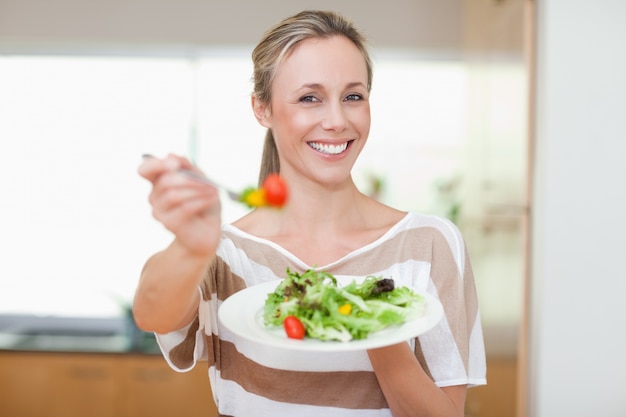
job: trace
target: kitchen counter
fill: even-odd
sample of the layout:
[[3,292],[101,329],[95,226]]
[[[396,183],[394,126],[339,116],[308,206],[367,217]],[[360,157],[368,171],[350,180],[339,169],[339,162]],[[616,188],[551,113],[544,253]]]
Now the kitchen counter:
[[136,327],[130,316],[88,318],[81,317],[41,316],[33,315],[0,315],[0,350],[29,351],[46,351],[112,353],[135,353],[156,354],[160,352],[153,334],[144,332]]

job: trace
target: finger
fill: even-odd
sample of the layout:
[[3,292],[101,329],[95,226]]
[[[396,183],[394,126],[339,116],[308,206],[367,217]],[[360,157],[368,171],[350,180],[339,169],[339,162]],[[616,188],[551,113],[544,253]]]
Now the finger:
[[[195,179],[189,177],[189,175],[176,171],[169,171],[169,170],[162,173],[157,180],[153,181],[153,188],[151,194],[151,202],[156,200],[172,198],[176,197],[176,193],[191,193],[204,194],[217,197],[219,194],[217,188],[209,184],[202,183]],[[184,195],[185,194],[180,194],[179,197]]]
[[162,174],[168,170],[164,160],[150,155],[144,155],[141,163],[138,168],[139,175],[151,182],[154,183]]
[[142,162],[138,169],[140,175],[152,182],[156,181],[160,175],[167,171],[174,172],[183,168],[188,169],[194,169],[194,167],[187,158],[170,153],[164,158],[158,158],[150,154],[146,154],[142,155]]
[[205,197],[198,197],[186,200],[182,203],[165,210],[159,210],[155,208],[152,215],[165,226],[169,230],[174,234],[178,235],[191,225],[199,220],[204,218],[208,219],[212,215],[219,215],[220,205],[214,199]]
[[167,172],[161,176],[154,186],[149,196],[149,200],[154,209],[158,211],[168,211],[190,200],[198,198],[205,198],[209,199],[215,204],[219,204],[219,193],[217,189],[211,186],[188,178],[184,175],[177,172]]
[[188,187],[169,187],[164,190],[155,189],[155,191],[150,195],[149,200],[154,209],[161,211],[166,211],[171,210],[190,201],[197,199],[206,199],[215,204],[219,203],[219,195],[216,190],[214,190],[206,186],[200,187],[197,185],[193,184]]

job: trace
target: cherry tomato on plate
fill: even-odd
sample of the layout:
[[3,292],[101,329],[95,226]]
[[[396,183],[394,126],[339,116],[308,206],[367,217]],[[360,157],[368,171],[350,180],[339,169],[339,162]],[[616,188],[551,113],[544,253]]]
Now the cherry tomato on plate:
[[265,196],[265,200],[269,205],[273,206],[280,207],[284,205],[287,199],[288,195],[288,191],[287,186],[284,180],[280,175],[276,173],[272,173],[267,176],[264,181],[262,187],[264,191]]
[[288,316],[283,320],[283,325],[288,338],[298,339],[302,339],[305,337],[306,331],[304,326],[298,318],[294,316]]

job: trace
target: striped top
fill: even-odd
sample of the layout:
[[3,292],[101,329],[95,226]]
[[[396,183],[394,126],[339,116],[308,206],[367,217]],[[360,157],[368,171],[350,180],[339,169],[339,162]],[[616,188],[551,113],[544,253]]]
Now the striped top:
[[[213,394],[220,416],[251,417],[265,416],[306,417],[330,416],[343,417],[392,416],[377,381],[366,352],[330,352],[316,353],[284,350],[244,340],[231,333],[218,322],[217,311],[222,301],[239,290],[267,281],[285,277],[287,267],[297,273],[313,267],[304,263],[292,254],[273,242],[250,235],[231,225],[224,225],[221,242],[214,262],[200,287],[202,296],[197,319],[187,327],[165,335],[157,335],[158,342],[167,361],[173,369],[183,372],[189,370],[200,360],[208,361],[208,372]],[[328,265],[318,267],[340,278],[355,279],[370,275],[392,277],[398,286],[408,286],[419,292],[426,292],[438,297],[444,308],[444,317],[435,328],[409,342],[423,368],[438,386],[486,384],[485,353],[474,279],[462,236],[453,223],[438,217],[409,213],[379,239]]]

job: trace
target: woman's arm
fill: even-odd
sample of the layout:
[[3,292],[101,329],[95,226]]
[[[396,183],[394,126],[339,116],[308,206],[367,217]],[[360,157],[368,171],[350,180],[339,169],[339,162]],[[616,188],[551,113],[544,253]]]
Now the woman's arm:
[[178,172],[180,168],[193,168],[184,158],[170,155],[163,160],[154,157],[146,158],[139,168],[139,174],[152,183],[152,189],[149,199],[152,206],[153,216],[165,226],[175,237],[171,244],[164,250],[153,255],[145,264],[137,287],[133,304],[133,313],[138,326],[143,330],[164,333],[179,329],[193,320],[199,303],[198,286],[215,256],[220,237],[221,223],[221,212],[218,191],[212,187],[193,180]]
[[467,386],[463,385],[440,388],[430,379],[416,358],[408,343],[402,343],[396,345],[370,350],[368,354],[376,375],[377,379],[394,417],[407,417],[411,416],[428,417],[463,417]]
[[152,256],[146,263],[142,271],[133,302],[133,314],[138,327],[145,331],[149,331],[164,334],[181,328],[190,323],[195,317],[200,299],[198,286],[208,268],[210,260],[202,258],[193,258],[175,239],[166,249]]

